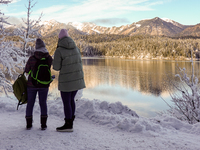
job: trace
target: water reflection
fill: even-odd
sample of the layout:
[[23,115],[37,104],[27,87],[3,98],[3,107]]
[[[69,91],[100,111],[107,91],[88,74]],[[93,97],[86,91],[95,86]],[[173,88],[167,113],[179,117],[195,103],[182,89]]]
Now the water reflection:
[[[174,76],[177,73],[175,68],[177,64],[181,67],[186,68],[187,72],[191,75],[191,63],[183,61],[184,62],[160,61],[139,61],[122,59],[108,58],[83,58],[83,67],[85,76],[85,80],[87,88],[83,90],[83,97],[90,99],[98,99],[107,101],[111,102],[115,102],[119,101],[136,111],[139,115],[146,116],[155,116],[156,112],[168,109],[167,105],[164,102],[160,97],[161,95],[169,104],[171,99],[167,89],[173,89],[173,87],[168,83],[168,79],[173,80],[175,79]],[[57,89],[57,77],[51,85],[50,91],[55,97],[60,95]],[[200,66],[198,61],[194,63],[195,70],[198,70]],[[52,72],[57,76],[58,72]],[[198,76],[198,71],[197,71],[195,76]]]
[[[177,64],[181,67],[186,69],[189,75],[192,71],[190,62],[182,61],[184,62],[166,61],[140,61],[123,59],[111,58],[83,58],[83,66],[85,78],[86,86],[87,88],[83,90],[83,97],[90,99],[98,99],[104,101],[115,102],[119,101],[123,104],[136,111],[140,115],[148,117],[151,116],[155,116],[156,112],[168,109],[167,105],[164,102],[160,97],[161,95],[169,104],[171,99],[167,89],[171,89],[175,91],[172,86],[168,83],[168,79],[175,80],[174,75],[177,73],[175,68]],[[50,91],[51,99],[61,96],[57,88],[57,82],[58,72],[52,70],[52,74],[56,75],[55,79],[52,83],[50,87]],[[200,77],[198,71],[200,67],[199,61],[194,63],[195,71],[195,76]]]
[[[139,91],[146,94],[152,94],[158,96],[167,91],[168,88],[173,88],[167,83],[168,79],[174,79],[174,75],[177,73],[175,67],[177,64],[181,67],[185,67],[188,73],[191,74],[191,62],[182,62],[160,61],[139,61],[119,59],[83,59],[83,65],[85,77],[87,88],[92,88],[98,85],[104,84],[108,85],[113,86],[119,85],[128,89],[129,88]],[[197,62],[194,69],[199,70],[199,63]],[[199,72],[196,72],[197,77]]]
[[[139,91],[143,93],[150,93],[157,96],[161,94],[162,92],[166,91],[165,83],[163,81],[167,80],[166,71],[166,63],[163,63],[155,61],[137,61],[118,59],[83,59],[84,69],[86,84],[88,88],[92,88],[98,85],[104,84],[108,85],[113,86],[119,85],[128,89],[130,88]],[[174,71],[169,69],[168,68],[168,72],[170,72],[174,73]],[[175,67],[170,67],[173,68]]]
[[[140,61],[120,59],[107,58],[105,59],[83,59],[83,65],[84,70],[87,89],[84,90],[84,97],[91,99],[99,99],[109,101],[111,102],[120,101],[134,110],[139,114],[145,116],[155,116],[157,111],[160,111],[168,109],[167,105],[165,104],[159,96],[162,96],[169,104],[171,99],[167,89],[175,90],[168,82],[168,80],[175,80],[174,76],[177,72],[176,71],[176,65],[186,68],[187,72],[191,74],[191,62],[154,61]],[[195,61],[195,70],[199,70],[199,63]],[[199,72],[196,72],[197,77]]]

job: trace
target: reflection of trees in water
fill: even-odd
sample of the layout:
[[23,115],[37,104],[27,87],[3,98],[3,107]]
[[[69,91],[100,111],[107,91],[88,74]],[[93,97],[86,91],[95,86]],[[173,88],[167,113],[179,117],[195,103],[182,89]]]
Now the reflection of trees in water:
[[[166,61],[140,61],[121,59],[95,59],[89,58],[91,59],[83,59],[83,66],[86,84],[86,88],[92,88],[99,85],[107,85],[114,86],[119,85],[128,89],[130,88],[147,94],[152,94],[156,96],[160,96],[164,92],[168,92],[169,89],[173,91],[173,87],[169,84],[168,80],[176,80],[175,76],[176,72],[175,68],[176,62]],[[58,86],[58,72],[52,69],[52,75],[56,75],[56,77],[49,87],[49,92],[55,94],[55,93],[59,95]],[[190,75],[191,70],[191,66],[190,62],[177,62],[182,69],[184,66]],[[196,71],[195,76],[199,77],[198,71],[200,68],[200,62],[195,62],[194,65]],[[181,81],[177,81],[177,83]]]
[[[139,91],[143,93],[150,93],[156,96],[160,95],[164,92],[168,92],[168,89],[173,89],[173,87],[169,84],[168,80],[176,80],[175,77],[176,71],[175,67],[177,64],[181,67],[185,67],[189,72],[191,67],[190,62],[182,62],[160,61],[140,61],[121,59],[83,59],[83,65],[85,77],[86,84],[87,88],[94,87],[101,84],[107,84],[112,86],[119,85],[123,87],[130,88]],[[199,63],[196,62],[196,69],[199,69]]]
[[[157,96],[161,94],[163,91],[167,91],[168,90],[164,89],[165,85],[163,85],[163,81],[165,77],[165,73],[163,73],[162,69],[165,69],[160,62],[156,64],[152,61],[134,61],[130,60],[130,61],[122,59],[109,59],[101,60],[98,64],[98,60],[89,59],[91,60],[84,59],[86,60],[83,60],[86,85],[93,87],[100,84],[108,84],[113,86],[118,85],[128,88],[130,88],[146,93],[150,93]],[[91,64],[88,66],[84,66],[88,64]]]
[[150,90],[149,88],[149,92],[156,96],[160,96],[162,92],[161,88],[151,88]]

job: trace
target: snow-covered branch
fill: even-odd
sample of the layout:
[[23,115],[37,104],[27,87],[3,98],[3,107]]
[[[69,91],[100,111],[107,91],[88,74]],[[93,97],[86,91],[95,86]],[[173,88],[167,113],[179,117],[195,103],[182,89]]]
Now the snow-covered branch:
[[7,4],[12,2],[12,0],[0,0],[0,4]]
[[179,77],[178,78],[181,82],[181,84],[179,85],[175,83],[172,82],[172,84],[178,92],[174,93],[171,92],[170,94],[172,99],[171,101],[172,101],[174,105],[172,106],[170,106],[170,110],[168,110],[169,113],[178,119],[186,121],[192,124],[197,123],[195,122],[200,122],[200,92],[199,87],[200,87],[198,78],[194,76],[194,68],[193,59],[191,56],[192,74],[190,78],[187,73],[185,68],[176,67],[179,72],[179,74],[176,74],[175,77]]
[[[4,24],[5,23],[7,23],[3,13],[0,12],[0,92],[4,91],[7,96],[7,91],[13,90],[12,89],[12,85],[8,79],[7,80],[6,75],[12,78],[14,74],[17,74],[17,69],[23,71],[26,61],[28,58],[28,52],[34,49],[30,47],[30,43],[34,43],[36,38],[41,36],[38,32],[41,26],[39,25],[40,19],[41,21],[42,13],[38,20],[31,20],[30,17],[31,12],[36,3],[35,2],[32,6],[32,2],[35,0],[30,0],[28,1],[27,14],[27,18],[28,19],[24,20],[25,26],[23,26],[19,28],[14,30],[14,35],[20,39],[22,39],[20,41],[16,42],[7,40],[6,38],[9,34],[5,31]],[[0,0],[0,4],[7,4],[12,1],[10,1]]]
[[38,19],[39,20],[31,20],[31,15],[32,9],[35,5],[36,3],[37,2],[33,3],[34,0],[29,0],[28,3],[27,7],[26,5],[27,11],[27,18],[22,20],[24,23],[26,25],[19,28],[14,31],[15,35],[19,36],[24,41],[20,41],[23,43],[22,50],[24,53],[24,65],[28,58],[28,51],[32,50],[31,49],[29,44],[34,42],[35,41],[37,37],[41,37],[41,33],[40,35],[39,31],[41,27],[39,24],[41,20],[42,14],[42,12]]
[[[8,79],[7,81],[6,75],[10,76],[11,78],[13,75],[16,71],[15,69],[17,65],[17,63],[16,59],[18,55],[17,54],[16,49],[14,49],[14,42],[10,41],[7,41],[5,37],[9,34],[5,31],[4,24],[10,24],[5,20],[7,19],[1,11],[0,12],[0,92],[5,92],[6,96],[7,94],[7,92],[12,91],[12,85]],[[10,0],[0,0],[0,4],[7,4],[11,2]]]

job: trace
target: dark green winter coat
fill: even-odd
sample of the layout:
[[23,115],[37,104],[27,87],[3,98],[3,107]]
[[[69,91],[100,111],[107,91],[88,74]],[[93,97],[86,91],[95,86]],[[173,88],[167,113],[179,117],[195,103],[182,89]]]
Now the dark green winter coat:
[[65,92],[69,92],[74,91],[85,88],[84,75],[82,65],[82,61],[80,51],[73,40],[69,37],[64,37],[60,39],[59,38],[57,48],[54,54],[53,67],[54,70],[59,71],[58,88],[58,90]]

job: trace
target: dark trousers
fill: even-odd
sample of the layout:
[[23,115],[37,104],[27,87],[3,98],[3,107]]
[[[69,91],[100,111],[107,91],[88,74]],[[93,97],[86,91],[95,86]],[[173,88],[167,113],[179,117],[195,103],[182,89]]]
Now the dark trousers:
[[64,109],[65,118],[68,119],[72,119],[72,116],[76,115],[75,114],[75,101],[74,99],[77,92],[77,91],[68,92],[64,92],[60,91],[62,100],[63,101]]
[[35,104],[35,101],[37,93],[38,93],[39,99],[39,103],[41,112],[41,116],[47,116],[47,98],[48,90],[50,89],[46,88],[33,88],[29,87],[27,88],[27,92],[28,100],[26,110],[26,117],[32,116],[34,104]]

